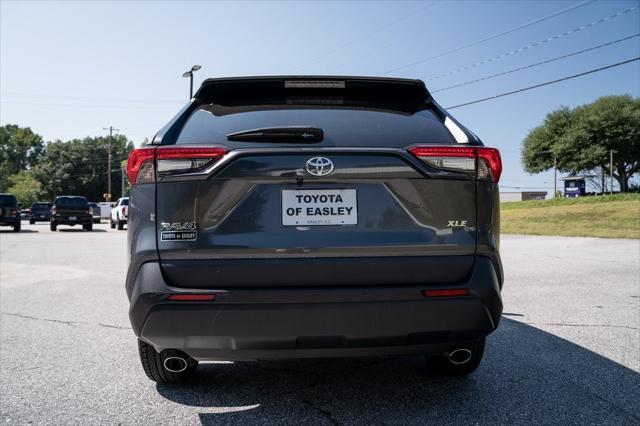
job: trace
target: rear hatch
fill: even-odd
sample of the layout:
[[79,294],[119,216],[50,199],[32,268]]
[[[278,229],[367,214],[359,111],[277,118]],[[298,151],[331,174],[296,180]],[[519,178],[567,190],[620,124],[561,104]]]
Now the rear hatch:
[[393,86],[371,83],[368,90],[353,90],[343,87],[286,86],[279,90],[257,85],[254,91],[240,90],[246,86],[203,87],[196,99],[201,99],[182,126],[175,142],[157,147],[157,241],[163,274],[173,286],[195,288],[397,285],[456,282],[465,279],[472,269],[476,244],[476,217],[475,154],[472,147],[470,158],[447,157],[447,148],[460,146],[445,125],[442,112],[428,102],[426,89],[415,82]]
[[51,203],[34,203],[31,209],[31,214],[38,217],[43,216],[49,216],[52,205]]

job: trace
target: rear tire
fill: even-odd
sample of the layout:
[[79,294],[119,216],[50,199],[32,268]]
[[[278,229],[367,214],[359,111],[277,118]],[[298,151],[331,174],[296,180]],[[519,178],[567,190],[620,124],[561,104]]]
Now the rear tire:
[[30,220],[29,222],[31,225],[35,224],[35,221],[34,220]]
[[53,222],[51,222],[50,225],[50,229],[53,233],[54,232],[57,230],[57,225]]
[[[152,380],[158,383],[167,384],[174,384],[186,381],[193,375],[198,365],[197,361],[178,351],[165,351],[159,353],[150,345],[138,338],[138,346],[141,363],[146,375]],[[174,356],[179,354],[187,358],[187,367],[184,371],[177,373],[173,373],[167,370],[164,366],[164,362],[167,357]]]
[[117,222],[117,228],[118,230],[122,230],[124,229],[124,225],[125,223],[126,222],[118,220],[120,221]]
[[115,229],[116,226],[112,219],[110,218],[109,220],[110,224],[110,228],[113,229]]
[[93,225],[92,223],[84,225],[83,224],[83,229],[86,231],[92,231]]
[[475,343],[456,345],[456,349],[467,349],[471,351],[471,357],[469,361],[463,364],[456,364],[450,360],[448,354],[428,355],[425,357],[427,362],[427,367],[430,371],[439,375],[457,377],[469,375],[474,372],[480,364],[483,356],[485,344],[485,338]]
[[21,228],[21,224],[19,220],[14,226],[13,228],[13,232],[20,232]]

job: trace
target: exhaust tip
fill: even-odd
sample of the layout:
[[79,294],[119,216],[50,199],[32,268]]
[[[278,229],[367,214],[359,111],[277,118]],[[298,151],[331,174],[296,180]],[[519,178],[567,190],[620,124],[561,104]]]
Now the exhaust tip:
[[163,364],[165,369],[170,372],[174,373],[178,373],[182,372],[186,370],[188,365],[187,360],[181,357],[173,356],[165,358]]
[[468,349],[457,349],[449,353],[449,359],[451,363],[457,365],[464,364],[470,361],[472,356],[472,352]]

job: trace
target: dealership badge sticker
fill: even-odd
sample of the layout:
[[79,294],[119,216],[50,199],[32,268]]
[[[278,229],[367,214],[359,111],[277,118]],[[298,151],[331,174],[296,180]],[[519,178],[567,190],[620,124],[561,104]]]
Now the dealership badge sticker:
[[175,222],[171,223],[163,222],[161,224],[162,233],[161,231],[161,241],[195,241],[197,238],[197,226],[196,222]]

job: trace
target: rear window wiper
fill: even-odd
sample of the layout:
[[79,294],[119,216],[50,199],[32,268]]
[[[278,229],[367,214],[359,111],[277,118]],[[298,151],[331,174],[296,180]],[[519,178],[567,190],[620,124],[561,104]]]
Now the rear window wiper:
[[322,141],[324,134],[322,129],[313,127],[303,126],[291,126],[289,127],[279,127],[261,128],[231,133],[227,135],[227,140],[232,141],[265,142],[281,142],[312,143]]

